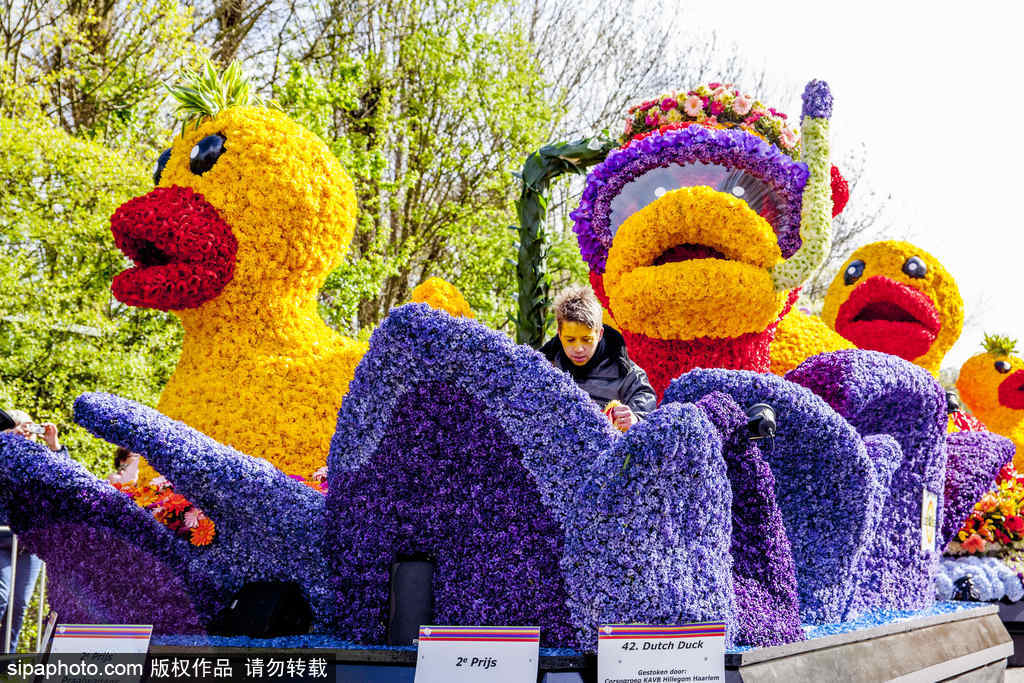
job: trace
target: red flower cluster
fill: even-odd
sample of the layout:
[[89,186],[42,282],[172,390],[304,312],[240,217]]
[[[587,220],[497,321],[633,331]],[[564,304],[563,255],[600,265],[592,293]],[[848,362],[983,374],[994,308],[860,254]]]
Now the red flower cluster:
[[832,212],[833,218],[840,214],[845,207],[849,199],[849,185],[846,179],[842,175],[837,167],[834,164],[831,168],[831,188],[833,204],[833,208]]
[[988,543],[998,543],[1006,546],[1024,540],[1024,478],[1024,474],[1017,471],[1011,462],[1000,470],[995,482],[995,488],[983,496],[982,500],[977,503],[959,531],[956,538],[959,542],[961,551],[972,553],[985,551]]
[[174,492],[172,486],[162,478],[156,478],[149,485],[113,484],[113,486],[133,499],[137,505],[151,512],[158,521],[195,546],[203,546],[211,543],[215,535],[215,525],[203,512],[184,497]]
[[110,220],[116,246],[134,262],[134,266],[115,277],[112,286],[115,298],[129,305],[166,310],[177,310],[195,307],[217,296],[233,277],[238,243],[230,228],[213,206],[200,195],[188,188],[174,186],[155,189],[146,195],[130,200],[117,209]]
[[885,276],[875,275],[857,285],[839,307],[834,326],[837,332],[859,347],[881,351],[913,361],[928,352],[942,328],[942,320],[934,302],[925,292]]
[[949,418],[952,431],[988,431],[982,422],[972,415],[959,410],[950,413]]

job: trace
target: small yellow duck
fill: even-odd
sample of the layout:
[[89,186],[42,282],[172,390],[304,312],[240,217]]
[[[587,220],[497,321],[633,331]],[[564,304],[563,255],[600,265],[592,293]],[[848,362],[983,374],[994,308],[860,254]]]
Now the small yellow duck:
[[1010,439],[1016,446],[1014,464],[1018,471],[1024,471],[1024,359],[1016,355],[1016,342],[1008,337],[986,334],[984,338],[985,351],[968,359],[961,368],[956,385],[962,399],[977,418],[981,420],[987,428]]

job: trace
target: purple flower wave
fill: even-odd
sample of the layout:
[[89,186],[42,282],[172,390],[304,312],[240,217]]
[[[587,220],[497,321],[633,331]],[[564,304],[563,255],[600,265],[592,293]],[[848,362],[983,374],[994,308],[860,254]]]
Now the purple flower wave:
[[777,436],[763,448],[763,454],[775,481],[775,496],[793,553],[802,621],[810,623],[837,622],[849,616],[858,560],[876,529],[884,493],[862,440],[852,426],[810,390],[776,376],[739,370],[696,369],[671,382],[663,401],[694,401],[716,390],[727,394],[743,409],[757,403],[770,403],[777,415]]
[[925,492],[937,497],[936,530],[941,530],[946,457],[945,434],[947,420],[945,392],[926,370],[895,356],[878,352],[853,349],[812,356],[785,377],[816,392],[863,435],[888,435],[898,444],[900,457],[891,479],[878,530],[871,540],[859,571],[859,583],[853,606],[855,613],[883,607],[893,609],[924,609],[934,602],[933,581],[941,548],[922,548],[922,508]]
[[733,560],[733,582],[737,617],[735,641],[738,645],[770,646],[803,640],[796,587],[796,576],[791,547],[774,493],[775,483],[772,471],[757,445],[749,439],[748,420],[743,410],[727,395],[715,392],[703,397],[697,405],[703,409],[724,438],[723,447],[732,493],[732,534],[730,550]]
[[944,491],[944,507],[938,547],[943,548],[953,539],[976,504],[992,486],[1001,468],[1013,459],[1015,446],[1009,439],[987,431],[966,431],[949,434],[946,441],[947,457]]

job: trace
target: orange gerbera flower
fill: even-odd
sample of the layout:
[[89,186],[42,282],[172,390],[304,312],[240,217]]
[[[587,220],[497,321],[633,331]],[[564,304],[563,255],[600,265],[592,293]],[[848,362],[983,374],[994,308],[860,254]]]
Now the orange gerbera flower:
[[179,513],[191,506],[191,503],[185,498],[179,494],[172,494],[163,502],[163,506],[172,513]]
[[191,544],[197,546],[202,546],[207,545],[212,542],[215,534],[215,527],[213,521],[205,517],[198,521],[197,525],[191,532]]
[[976,534],[972,534],[967,540],[962,543],[963,549],[969,552],[979,552],[984,550],[985,544],[984,540]]

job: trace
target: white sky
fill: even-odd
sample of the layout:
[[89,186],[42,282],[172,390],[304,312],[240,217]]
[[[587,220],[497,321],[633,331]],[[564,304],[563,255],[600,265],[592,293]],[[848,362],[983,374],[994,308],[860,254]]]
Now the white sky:
[[829,81],[834,96],[833,149],[838,152],[864,141],[870,161],[866,176],[874,187],[893,196],[894,230],[882,238],[908,239],[937,257],[958,282],[970,323],[943,364],[956,367],[979,350],[983,331],[1010,334],[1024,342],[1024,204],[1019,200],[1024,191],[1024,11],[1013,2],[906,2],[902,0],[841,2],[796,0],[722,3],[686,0],[674,4],[690,32],[717,31],[721,45],[736,43],[746,61],[798,86],[797,99],[776,108],[798,117],[800,85],[815,77]]

